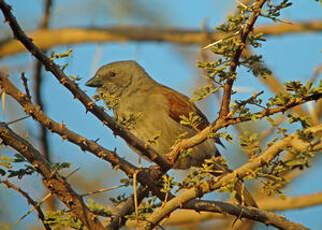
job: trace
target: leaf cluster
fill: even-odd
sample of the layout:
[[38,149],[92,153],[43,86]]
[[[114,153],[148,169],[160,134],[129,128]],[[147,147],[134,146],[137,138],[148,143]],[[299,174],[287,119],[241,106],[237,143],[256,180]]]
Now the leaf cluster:
[[[2,157],[2,161],[0,165],[4,166],[9,169],[6,171],[0,169],[0,174],[1,172],[2,176],[6,175],[8,172],[8,177],[18,177],[18,179],[22,179],[25,175],[32,175],[35,171],[36,173],[36,168],[30,164],[24,156],[20,154],[16,153],[15,155],[14,153],[14,159],[7,157]],[[14,168],[14,164],[11,163],[23,163],[21,162],[25,162],[24,167],[20,169],[12,169]]]
[[320,85],[316,87],[312,87],[312,82],[308,81],[305,85],[299,81],[292,81],[285,83],[284,82],[285,88],[288,92],[286,93],[280,93],[274,97],[270,98],[268,103],[266,104],[268,108],[274,106],[282,106],[286,104],[294,101],[297,99],[301,99],[301,98],[310,96],[320,94],[322,93],[322,79],[319,84]]
[[56,211],[50,211],[46,217],[44,222],[47,224],[49,224],[52,230],[58,230],[64,228],[70,228],[80,230],[87,230],[87,229],[83,223],[76,217],[72,216],[71,212],[66,211],[62,210],[58,210]]
[[[199,62],[197,66],[205,71],[207,75],[203,76],[209,83],[205,86],[198,89],[200,90],[193,93],[196,95],[192,100],[194,101],[203,99],[215,92],[220,88],[222,88],[225,82],[229,79],[236,79],[237,74],[235,71],[231,71],[230,67],[235,60],[234,59],[236,53],[241,47],[246,49],[246,46],[250,46],[254,48],[262,47],[262,42],[266,41],[263,37],[263,33],[258,33],[250,32],[246,40],[246,44],[242,44],[241,35],[251,12],[258,11],[255,4],[246,9],[242,9],[238,14],[227,16],[227,22],[215,28],[218,31],[227,34],[227,37],[215,42],[211,47],[211,51],[218,57],[216,61],[208,62],[205,63]],[[262,55],[250,55],[249,57],[244,56],[243,60],[236,63],[245,67],[256,76],[260,76],[265,77],[269,74],[271,74],[270,70],[269,70],[262,65]]]
[[270,7],[265,12],[261,13],[261,16],[268,18],[276,22],[281,20],[279,18],[281,14],[281,10],[287,8],[291,6],[293,4],[288,0],[284,0],[279,4],[271,4],[267,5]]
[[250,159],[257,157],[261,152],[260,142],[257,133],[254,133],[250,135],[248,132],[244,132],[243,134],[239,136],[239,145],[241,146],[242,150],[246,152],[249,155]]
[[96,215],[107,217],[111,217],[113,215],[112,212],[113,211],[110,211],[108,207],[97,203],[92,199],[88,199],[88,203],[85,205]]
[[12,163],[13,161],[13,159],[7,156],[0,156],[0,166],[4,167],[5,169],[0,168],[0,176],[4,176],[6,173],[6,169],[9,169],[13,167]]
[[188,126],[195,130],[195,131],[200,132],[201,130],[200,131],[199,127],[202,121],[202,118],[197,114],[193,112],[190,112],[188,117],[187,117],[184,115],[180,115],[180,124]]

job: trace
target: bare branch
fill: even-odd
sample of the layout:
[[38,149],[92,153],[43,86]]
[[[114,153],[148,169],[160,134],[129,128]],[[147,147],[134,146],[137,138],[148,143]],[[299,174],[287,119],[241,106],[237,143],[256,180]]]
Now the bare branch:
[[322,204],[322,192],[318,192],[318,193],[303,195],[296,196],[292,197],[287,197],[284,199],[272,198],[268,198],[264,199],[260,202],[261,206],[262,207],[266,210],[272,210],[279,211],[284,210],[299,209],[309,207],[311,207]]
[[262,210],[258,208],[235,205],[226,202],[214,201],[196,201],[194,202],[188,202],[193,206],[195,211],[205,211],[217,213],[226,213],[234,216],[238,218],[245,218],[263,223],[264,224],[273,226],[279,229],[308,229],[299,224],[290,221],[283,216],[270,212]]
[[[122,42],[126,41],[145,42],[169,42],[184,45],[197,45],[204,44],[203,41],[205,40],[204,31],[200,30],[190,30],[178,28],[173,29],[149,27],[133,27],[123,26],[121,27],[97,28],[64,28],[44,30],[39,30],[28,33],[30,37],[39,47],[41,49],[48,49],[57,46],[86,43],[109,42]],[[276,36],[297,33],[318,32],[322,31],[322,21],[315,21],[294,22],[292,25],[282,23],[278,24],[266,25],[258,26],[254,28],[254,33],[262,33],[267,36]],[[13,39],[0,41],[0,57],[10,56],[18,53],[27,51],[20,44],[19,42]],[[222,39],[228,35],[225,34],[208,31],[207,36],[209,43]]]
[[[198,210],[201,212],[196,212],[194,206],[202,208],[203,204],[199,206],[198,202],[207,203],[205,202],[210,202],[212,207],[225,202],[212,201],[200,200],[194,200],[189,202],[182,207],[187,210],[178,210],[172,213],[169,218],[163,220],[160,224],[168,226],[186,225],[196,223],[198,223],[209,220],[226,218],[226,215],[221,213],[228,213],[225,208],[231,206],[221,205],[217,206],[219,208],[219,206],[222,210],[218,212],[215,211],[216,209],[211,210],[206,208]],[[320,205],[322,204],[322,192],[312,194],[295,196],[284,199],[279,198],[269,197],[262,199],[258,199],[257,202],[261,210],[272,211],[281,211],[297,209],[309,208],[313,206]],[[136,226],[136,221],[128,220],[126,223],[126,227],[133,228]],[[275,220],[269,221],[271,224]],[[188,209],[191,207],[191,210]]]
[[28,86],[27,78],[26,78],[24,73],[21,73],[21,78],[23,82],[24,87],[26,92],[26,95],[29,100],[31,100],[31,96],[30,93]]

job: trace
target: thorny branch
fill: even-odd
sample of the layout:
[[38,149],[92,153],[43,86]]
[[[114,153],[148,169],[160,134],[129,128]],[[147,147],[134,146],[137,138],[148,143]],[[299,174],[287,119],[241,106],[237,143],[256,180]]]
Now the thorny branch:
[[[182,206],[186,209],[177,210],[176,212],[171,213],[170,217],[166,219],[162,220],[161,224],[167,226],[173,226],[184,225],[203,222],[208,220],[221,219],[225,218],[225,214],[230,212],[225,208],[228,207],[225,202],[217,201],[197,200],[193,200]],[[272,211],[280,210],[279,211],[287,210],[302,209],[308,207],[317,206],[322,204],[322,193],[313,193],[315,194],[301,195],[292,197],[288,197],[285,199],[270,197],[265,198],[257,200],[258,205],[261,210]],[[132,228],[137,226],[137,220],[128,220],[125,227]],[[268,220],[268,225],[273,225],[275,218],[271,219],[273,220]],[[194,210],[198,207],[203,207],[202,209],[198,209],[199,213]],[[233,208],[241,207],[237,205]],[[191,209],[189,208],[191,203]],[[225,205],[220,205],[223,203]]]
[[0,125],[0,136],[4,144],[10,146],[22,154],[37,170],[43,177],[43,182],[48,189],[54,194],[56,194],[63,203],[70,209],[72,213],[80,219],[84,225],[93,230],[98,229],[104,229],[102,225],[98,219],[90,212],[83,202],[82,198],[75,192],[63,177],[58,174],[56,170],[52,169],[48,162],[37,149],[34,148],[31,144],[11,130],[5,123],[1,122]]
[[[171,162],[176,159],[182,150],[190,148],[195,146],[201,143],[205,140],[210,137],[212,133],[214,133],[223,128],[236,124],[252,120],[250,118],[246,118],[234,117],[236,118],[217,119],[214,123],[207,127],[197,134],[188,139],[184,139],[174,146],[173,150],[169,154],[169,161]],[[260,112],[253,114],[255,116],[259,119],[270,116],[277,113],[284,112],[289,109],[307,102],[309,101],[318,100],[322,97],[322,93],[318,93],[313,95],[302,98],[298,98],[289,102],[282,106],[278,106],[274,108],[269,109],[265,109]]]
[[[243,50],[244,49],[246,48],[246,40],[248,36],[248,35],[253,29],[255,23],[257,19],[260,15],[260,10],[263,6],[265,4],[266,0],[261,0],[253,4],[257,4],[256,9],[259,9],[258,10],[252,13],[245,26],[241,29],[240,34],[240,45],[236,48],[235,55],[232,57],[229,69],[230,74],[231,73],[235,73],[238,65],[239,65],[239,60]],[[219,119],[223,119],[224,118],[228,115],[229,111],[229,107],[231,99],[232,89],[233,84],[235,80],[234,78],[229,78],[224,85],[223,90],[224,90],[222,99],[222,103],[219,114]]]
[[35,201],[29,196],[27,192],[24,191],[20,188],[11,183],[7,180],[1,180],[0,178],[0,184],[2,183],[6,185],[9,188],[11,188],[15,190],[21,194],[28,202],[30,204],[37,210],[39,219],[40,219],[44,226],[46,230],[50,230],[51,229],[49,225],[46,223],[45,222],[45,216],[42,210],[39,205],[39,203]]

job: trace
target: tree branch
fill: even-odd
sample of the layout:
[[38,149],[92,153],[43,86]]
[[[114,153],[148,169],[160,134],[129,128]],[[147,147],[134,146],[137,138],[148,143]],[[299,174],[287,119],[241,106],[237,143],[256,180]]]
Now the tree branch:
[[272,210],[279,211],[283,210],[300,209],[302,208],[311,207],[322,204],[322,192],[318,192],[318,193],[303,195],[296,196],[292,197],[287,197],[284,199],[280,199],[271,197],[263,199],[259,204],[266,210]]
[[[212,133],[214,133],[223,128],[251,120],[251,118],[243,118],[238,117],[234,118],[219,119],[217,120],[197,134],[189,138],[182,140],[174,146],[173,150],[169,154],[169,160],[172,161],[180,154],[180,152],[186,149],[191,148],[201,143],[211,136]],[[251,114],[258,119],[262,119],[262,118],[270,116],[277,113],[284,112],[289,109],[307,102],[315,100],[316,101],[322,98],[322,93],[318,93],[302,98],[297,98],[293,100],[282,106],[278,106],[274,108],[268,109],[264,109],[260,112]]]
[[[35,98],[36,104],[39,105],[42,110],[45,111],[44,105],[41,94],[42,82],[42,66],[41,62],[37,60],[35,67],[35,72],[34,76],[35,82],[34,86]],[[50,161],[49,145],[48,138],[48,134],[47,130],[44,126],[40,125],[40,135],[41,150],[44,154],[47,160]],[[45,0],[45,8],[43,17],[42,22],[40,26],[40,29],[48,29],[48,27],[50,15],[52,3],[52,0]],[[49,203],[50,208],[53,209],[54,207],[55,202],[51,201]],[[44,49],[43,52],[45,53],[48,51]]]
[[[266,1],[267,0],[260,0],[254,3],[256,5],[253,11],[245,25],[241,30],[240,33],[240,43],[237,47],[234,55],[231,59],[230,65],[229,68],[229,73],[233,74],[234,73],[236,72],[237,67],[239,64],[239,60],[241,56],[242,52],[246,47],[246,40],[249,34],[253,29],[255,23],[261,12],[261,8],[262,8]],[[221,107],[219,113],[219,119],[223,118],[227,116],[229,112],[229,107],[231,99],[232,90],[233,84],[235,80],[232,76],[231,78],[227,79],[223,87],[223,94]]]
[[[123,202],[115,208],[118,210],[116,214],[113,216],[111,221],[108,225],[107,228],[117,230],[125,224],[127,219],[123,217],[130,214],[135,210],[134,203],[134,195],[131,195],[131,196],[127,198],[127,200]],[[140,186],[138,190],[137,191],[137,200],[139,204],[140,204],[143,199],[148,196],[149,192],[149,188],[147,187]]]
[[[234,205],[230,203],[217,201],[200,201],[194,200],[188,203],[197,212],[204,211],[215,213],[229,214],[241,219],[242,218],[248,218],[246,219],[257,221],[269,226],[273,226],[279,229],[309,229],[304,227],[300,224],[295,223],[290,221],[283,216],[270,212],[262,210],[258,208],[242,206],[238,205]],[[184,209],[190,206],[188,205],[184,205]],[[185,221],[188,221],[187,217]]]
[[[304,142],[300,139],[296,133],[288,136],[270,146],[267,150],[262,153],[262,155],[245,164],[239,168],[231,172],[226,174],[221,177],[217,177],[211,180],[203,182],[199,185],[187,190],[175,198],[166,203],[163,207],[156,211],[148,218],[144,228],[154,227],[157,224],[166,216],[175,210],[189,201],[198,197],[202,197],[206,193],[208,193],[217,189],[225,186],[232,182],[236,177],[242,180],[245,177],[252,174],[258,168],[268,164],[284,150],[288,146],[294,146],[296,142],[301,142],[301,144],[295,146],[298,148],[304,149],[310,144]],[[322,132],[322,125],[317,125],[319,126],[312,127],[305,130],[305,132],[311,132],[315,133]],[[319,137],[321,141],[322,137]]]
[[[40,106],[40,107],[45,113],[45,107],[43,102],[42,93],[43,73],[44,72],[42,66],[41,62],[37,59],[35,65],[34,70],[35,72],[33,77],[35,81],[33,89],[34,89],[35,100],[36,104]],[[51,159],[50,146],[48,138],[48,132],[45,126],[39,124],[39,129],[40,149],[44,156],[50,163]],[[51,12],[52,4],[52,0],[44,0],[44,9],[42,21],[39,27],[39,29],[48,29],[49,21]],[[56,203],[54,197],[50,197],[52,198],[48,199],[47,204],[50,210],[54,210],[55,209],[55,205]],[[42,50],[45,54],[48,50]]]
[[[196,223],[198,223],[209,220],[226,218],[225,214],[221,213],[228,213],[225,208],[230,206],[219,206],[222,210],[218,212],[214,212],[215,208],[212,210],[206,208],[198,210],[201,212],[196,212],[194,206],[198,207],[202,207],[204,205],[202,203],[210,202],[214,207],[218,203],[224,203],[217,201],[193,200],[182,206],[185,210],[178,210],[172,213],[168,218],[163,220],[160,224],[168,226],[186,225]],[[262,199],[257,199],[257,203],[261,210],[272,211],[281,211],[298,209],[309,208],[313,206],[320,205],[322,204],[322,193],[320,192],[318,193],[289,197],[285,199],[269,197]],[[137,225],[137,221],[133,220],[128,220],[126,223],[126,227],[131,228],[135,228]],[[198,202],[201,202],[202,205],[199,206]],[[271,224],[275,220],[269,221]],[[189,210],[190,206],[191,204],[191,209]]]
[[[169,42],[182,45],[199,45],[204,43],[205,37],[204,31],[200,30],[190,30],[178,28],[173,29],[149,27],[117,26],[118,27],[100,28],[65,28],[30,31],[28,35],[40,49],[47,49],[57,46],[59,46],[86,43],[109,42],[122,42],[126,41],[145,42]],[[322,31],[322,21],[317,20],[315,21],[293,22],[293,24],[286,24],[284,23],[258,26],[254,28],[254,33],[262,33],[267,36],[276,36],[297,33],[319,32]],[[0,58],[26,51],[22,45],[17,41],[13,39],[9,39],[0,41]],[[216,32],[208,31],[207,36],[208,44],[221,39],[228,35],[226,34]]]
[[10,146],[22,154],[36,169],[43,177],[43,181],[46,186],[52,193],[57,195],[60,200],[70,209],[72,213],[80,219],[84,225],[93,230],[98,229],[104,229],[102,225],[95,215],[91,213],[83,202],[82,198],[74,191],[64,178],[59,175],[56,170],[52,169],[47,160],[43,157],[41,153],[36,150],[31,144],[21,137],[12,131],[5,123],[1,122],[0,125],[0,136],[4,144]]

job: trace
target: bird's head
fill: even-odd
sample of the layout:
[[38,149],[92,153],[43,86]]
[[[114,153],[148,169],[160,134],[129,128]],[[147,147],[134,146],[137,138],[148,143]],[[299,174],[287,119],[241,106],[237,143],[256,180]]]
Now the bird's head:
[[112,95],[119,97],[125,93],[129,93],[129,91],[137,90],[137,87],[141,85],[151,84],[151,79],[153,83],[153,81],[140,65],[134,61],[120,61],[116,62],[113,62],[105,65],[98,69],[98,70],[93,78],[86,82],[86,86],[98,88],[98,93],[106,92]]

